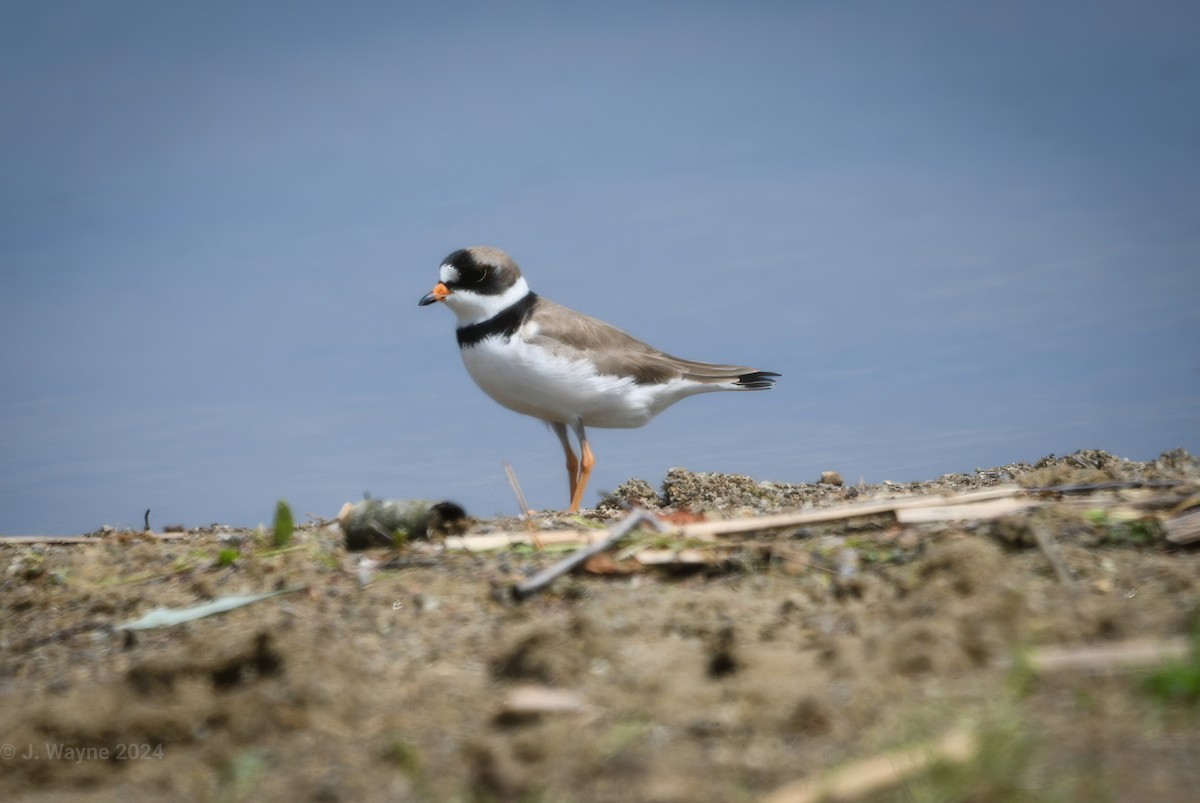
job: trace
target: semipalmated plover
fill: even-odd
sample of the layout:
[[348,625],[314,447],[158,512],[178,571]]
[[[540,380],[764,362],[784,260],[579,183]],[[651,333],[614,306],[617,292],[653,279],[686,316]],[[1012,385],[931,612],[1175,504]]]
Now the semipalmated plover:
[[[458,316],[457,338],[463,362],[476,384],[495,400],[509,409],[546,421],[558,437],[565,452],[570,491],[570,512],[578,511],[594,462],[585,427],[629,428],[642,426],[665,408],[687,396],[710,391],[770,390],[778,374],[740,366],[695,362],[668,355],[606,323],[533,294],[516,263],[504,251],[491,247],[475,247],[456,251],[444,259],[436,287],[419,301],[420,307],[442,301]],[[568,438],[568,426],[576,433],[581,453],[577,459]]]

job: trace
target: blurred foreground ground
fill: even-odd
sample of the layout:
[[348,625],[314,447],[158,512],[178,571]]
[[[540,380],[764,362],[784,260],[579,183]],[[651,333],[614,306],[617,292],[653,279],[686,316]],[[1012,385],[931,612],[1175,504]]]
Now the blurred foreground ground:
[[[1200,600],[1200,548],[1168,542],[1164,524],[1197,503],[1200,463],[1180,451],[1145,464],[1088,452],[920,483],[857,487],[759,484],[745,478],[672,471],[661,492],[635,480],[621,487],[618,497],[722,519],[1014,484],[1077,490],[1033,495],[1027,510],[978,520],[902,523],[886,515],[745,533],[719,543],[675,544],[656,534],[658,548],[695,550],[692,563],[643,566],[618,549],[520,603],[508,594],[512,584],[563,557],[562,548],[455,551],[433,543],[349,554],[336,527],[302,526],[284,550],[270,546],[269,534],[208,528],[165,542],[114,532],[87,544],[0,544],[0,800],[369,800],[721,801],[801,799],[795,781],[829,782],[859,761],[959,731],[971,735],[972,749],[882,790],[854,793],[865,800],[1191,800],[1200,786],[1199,657],[1187,651]],[[185,608],[230,595],[297,590],[186,624],[132,632],[112,629],[157,607]],[[1045,650],[1125,645],[1175,645],[1175,655],[1129,667],[1110,657],[1054,666]],[[550,513],[536,518],[539,532],[609,523],[625,514],[604,504],[581,520]],[[471,532],[527,531],[523,521],[475,521]]]

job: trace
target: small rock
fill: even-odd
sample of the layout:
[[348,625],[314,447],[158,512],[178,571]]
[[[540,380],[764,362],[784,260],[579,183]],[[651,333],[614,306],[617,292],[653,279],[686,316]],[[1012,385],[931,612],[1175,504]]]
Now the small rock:
[[619,486],[611,493],[606,495],[599,504],[597,508],[606,508],[625,509],[630,505],[653,510],[660,509],[663,505],[664,500],[647,481],[639,478],[631,478]]
[[823,471],[820,476],[819,483],[837,486],[844,486],[844,478],[838,471]]

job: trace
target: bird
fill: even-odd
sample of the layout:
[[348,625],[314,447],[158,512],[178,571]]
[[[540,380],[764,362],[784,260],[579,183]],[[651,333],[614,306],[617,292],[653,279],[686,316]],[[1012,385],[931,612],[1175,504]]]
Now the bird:
[[[455,250],[440,264],[438,284],[418,301],[420,307],[442,302],[457,318],[456,336],[464,366],[475,383],[496,402],[511,410],[542,420],[556,433],[565,454],[570,496],[569,513],[578,512],[595,463],[586,428],[639,428],[675,402],[694,394],[717,391],[754,391],[771,389],[781,374],[740,366],[699,362],[677,358],[655,348],[612,325],[539,296],[531,290],[518,264],[503,250],[488,245]],[[568,428],[575,434],[581,454],[577,457],[570,442]]]

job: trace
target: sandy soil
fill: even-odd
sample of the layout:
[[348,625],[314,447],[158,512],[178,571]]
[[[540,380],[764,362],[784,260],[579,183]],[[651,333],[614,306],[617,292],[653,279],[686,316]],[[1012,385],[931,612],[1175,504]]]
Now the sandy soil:
[[[335,527],[301,527],[285,550],[271,548],[268,534],[208,528],[165,543],[111,532],[86,545],[8,544],[0,549],[0,800],[114,800],[743,801],[795,797],[794,781],[831,778],[829,771],[962,728],[978,745],[965,760],[946,760],[887,789],[854,793],[859,800],[1193,801],[1200,782],[1196,656],[1180,658],[1169,683],[1161,660],[1135,669],[1046,670],[1035,660],[1042,648],[1186,639],[1200,613],[1200,550],[1166,542],[1161,522],[1197,499],[1200,462],[1179,451],[1144,465],[1090,452],[917,483],[859,487],[752,482],[748,478],[673,470],[660,489],[632,480],[615,495],[658,507],[732,517],[1020,482],[1030,488],[1132,480],[1143,486],[1042,495],[1032,510],[991,520],[900,525],[886,515],[744,535],[712,565],[642,569],[616,554],[519,603],[509,593],[512,584],[563,557],[557,550],[450,551],[429,543],[350,554]],[[184,608],[225,596],[293,590],[235,610],[172,627],[135,631],[113,629],[160,606]],[[1058,545],[1061,577],[1033,536],[1040,531]],[[584,518],[594,524],[623,516],[612,500]],[[543,531],[580,525],[559,513],[537,518]],[[518,521],[480,521],[471,531],[524,530]],[[378,565],[368,574],[359,565],[364,554]]]

